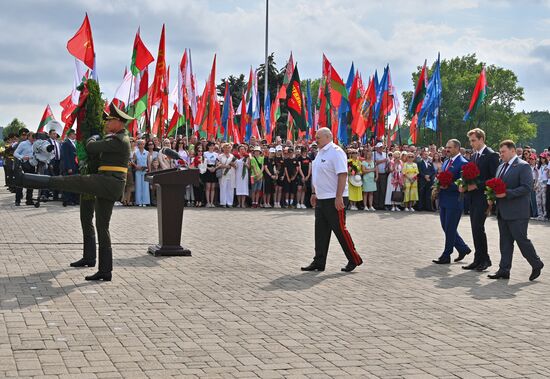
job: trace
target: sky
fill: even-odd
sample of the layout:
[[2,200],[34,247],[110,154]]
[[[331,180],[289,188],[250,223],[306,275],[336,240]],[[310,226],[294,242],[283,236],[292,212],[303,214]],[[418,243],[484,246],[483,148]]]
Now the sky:
[[[365,78],[389,63],[394,84],[399,92],[413,89],[411,73],[427,59],[429,65],[436,59],[439,51],[443,60],[475,52],[481,61],[513,70],[518,76],[520,85],[525,89],[525,101],[517,104],[516,110],[546,110],[550,108],[550,0],[456,0],[450,1],[418,0],[368,1],[350,0],[271,0],[269,7],[269,52],[274,52],[277,66],[283,68],[291,51],[298,65],[301,79],[321,77],[322,56],[324,52],[345,81],[352,61]],[[191,48],[194,68],[201,91],[212,64],[213,54],[217,54],[217,81],[229,75],[247,74],[251,66],[256,67],[264,61],[265,17],[265,0],[119,0],[115,1],[91,0],[57,0],[41,1],[19,0],[4,3],[0,15],[0,125],[5,125],[17,116],[32,130],[36,129],[46,105],[50,104],[56,118],[60,119],[61,108],[58,103],[71,92],[75,60],[66,49],[66,43],[79,28],[87,11],[92,27],[100,85],[105,97],[111,99],[122,80],[125,68],[130,64],[133,42],[137,28],[141,27],[141,38],[156,58],[162,23],[166,24],[167,64],[176,67],[185,48]],[[176,80],[175,68],[171,73],[171,90]]]

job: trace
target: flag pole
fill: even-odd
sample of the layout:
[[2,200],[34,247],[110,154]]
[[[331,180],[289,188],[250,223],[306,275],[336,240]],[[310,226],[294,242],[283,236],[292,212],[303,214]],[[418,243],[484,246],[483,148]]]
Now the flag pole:
[[[265,107],[265,103],[267,99],[268,87],[268,20],[269,4],[269,0],[266,0],[266,10],[265,31],[265,64],[264,71],[265,69],[264,80],[264,109]],[[265,108],[264,111],[265,112]]]

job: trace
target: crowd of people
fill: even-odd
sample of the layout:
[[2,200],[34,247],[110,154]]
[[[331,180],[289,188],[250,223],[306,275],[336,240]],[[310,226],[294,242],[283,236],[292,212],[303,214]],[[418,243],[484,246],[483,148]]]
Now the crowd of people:
[[[316,142],[299,138],[295,141],[282,141],[279,136],[271,143],[251,137],[249,143],[235,144],[202,138],[179,136],[162,139],[154,136],[141,135],[136,138],[130,138],[132,155],[129,160],[126,187],[118,205],[143,207],[156,205],[156,189],[144,180],[146,173],[176,167],[196,168],[200,170],[200,181],[198,185],[181,189],[187,207],[267,208],[308,209],[310,205],[312,161],[317,157],[318,149]],[[445,149],[434,144],[424,147],[404,144],[387,146],[380,142],[362,144],[356,141],[345,147],[348,158],[349,211],[371,211],[384,210],[395,212],[438,211],[438,200],[431,197],[432,188],[436,176],[442,169],[446,156]],[[534,184],[531,199],[531,218],[548,221],[550,214],[550,154],[547,148],[539,153],[529,146],[517,149],[518,155],[531,165]],[[74,132],[70,130],[64,142],[60,140],[53,128],[48,133],[48,141],[53,146],[52,157],[47,166],[49,175],[73,175],[78,173]],[[15,204],[20,205],[23,195],[23,190],[10,186],[10,164],[15,158],[27,163],[32,157],[35,134],[23,128],[18,135],[9,135],[4,139],[6,148],[4,154],[7,187],[16,194]],[[37,196],[41,201],[61,200],[65,206],[78,204],[78,197],[73,194],[41,190]],[[162,148],[170,148],[178,153],[180,159],[173,159],[161,152]],[[26,194],[26,205],[34,205],[33,193],[30,188]],[[466,160],[472,159],[472,151],[462,147],[461,152]],[[37,170],[30,165],[25,165],[27,173]],[[469,209],[466,202],[465,213]]]

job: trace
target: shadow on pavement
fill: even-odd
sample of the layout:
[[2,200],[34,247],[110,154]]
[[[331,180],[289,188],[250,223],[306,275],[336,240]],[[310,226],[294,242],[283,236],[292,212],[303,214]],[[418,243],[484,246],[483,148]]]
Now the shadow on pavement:
[[65,271],[60,269],[59,270],[47,271],[21,276],[0,277],[0,310],[4,310],[23,309],[44,303],[60,297],[66,296],[73,291],[79,289],[92,285],[97,283],[84,281],[82,276],[80,283],[56,287],[53,286],[53,282],[60,273]]
[[296,275],[284,275],[274,280],[268,285],[260,289],[266,291],[274,291],[278,290],[291,291],[299,291],[308,289],[323,282],[323,281],[354,274],[355,273],[344,273],[342,272],[325,275],[319,272],[306,272]]
[[466,271],[451,277],[451,272],[450,265],[431,265],[423,268],[416,269],[415,276],[423,279],[436,278],[434,285],[436,288],[447,289],[462,287],[468,289],[467,292],[472,298],[479,300],[502,299],[508,299],[516,297],[516,294],[524,288],[534,284],[537,282],[528,282],[509,284],[509,280],[494,280],[487,284],[481,285],[480,278],[488,275],[488,271],[481,272],[473,271]]

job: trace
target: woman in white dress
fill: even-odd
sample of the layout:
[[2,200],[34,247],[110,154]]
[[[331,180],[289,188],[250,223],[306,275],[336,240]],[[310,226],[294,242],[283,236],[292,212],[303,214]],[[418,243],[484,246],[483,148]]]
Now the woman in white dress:
[[249,194],[249,178],[250,162],[246,147],[242,145],[239,148],[238,156],[236,162],[235,176],[235,180],[236,194],[238,198],[238,203],[237,207],[242,208],[246,208],[246,199]]
[[235,183],[235,176],[236,158],[230,153],[231,147],[231,143],[226,143],[222,145],[222,154],[219,154],[217,168],[222,170],[222,175],[219,179],[220,197],[220,206],[229,208],[233,207]]
[[391,211],[400,211],[399,204],[391,201],[391,196],[393,191],[401,191],[403,183],[403,176],[402,172],[403,164],[401,160],[401,152],[395,151],[393,154],[393,158],[389,165],[389,173],[387,183],[387,187],[385,201],[385,206],[392,206]]

